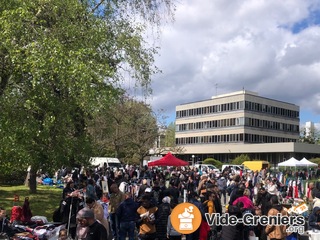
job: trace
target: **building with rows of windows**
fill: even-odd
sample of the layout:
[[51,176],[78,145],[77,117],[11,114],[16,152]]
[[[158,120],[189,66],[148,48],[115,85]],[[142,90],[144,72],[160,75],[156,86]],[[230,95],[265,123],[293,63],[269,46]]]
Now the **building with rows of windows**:
[[320,147],[315,145],[299,143],[300,129],[299,106],[293,104],[262,97],[253,92],[244,90],[227,94],[215,96],[210,99],[176,106],[176,144],[185,148],[183,159],[187,160],[200,161],[210,157],[225,162],[235,158],[241,154],[247,154],[253,159],[260,159],[275,163],[282,161],[293,156],[299,159],[304,157],[308,158],[320,156]]

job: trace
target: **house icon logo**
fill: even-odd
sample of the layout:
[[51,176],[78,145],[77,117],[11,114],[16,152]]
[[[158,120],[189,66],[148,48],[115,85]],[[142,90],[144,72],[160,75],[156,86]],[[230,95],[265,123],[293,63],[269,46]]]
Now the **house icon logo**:
[[176,231],[182,234],[189,234],[195,232],[199,227],[201,223],[201,214],[199,209],[194,205],[190,203],[181,203],[176,206],[172,211],[171,216],[171,221],[172,225]]

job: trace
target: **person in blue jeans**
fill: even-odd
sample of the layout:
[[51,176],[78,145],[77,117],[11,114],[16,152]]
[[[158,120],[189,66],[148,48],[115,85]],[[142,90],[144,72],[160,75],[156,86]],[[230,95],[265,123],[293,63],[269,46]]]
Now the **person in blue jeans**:
[[132,199],[132,195],[130,192],[126,192],[128,193],[125,193],[125,200],[121,203],[117,209],[116,214],[119,221],[120,226],[119,231],[119,240],[125,240],[127,235],[128,235],[129,240],[134,240],[134,233],[136,225],[136,222],[138,218],[137,209],[140,205]]

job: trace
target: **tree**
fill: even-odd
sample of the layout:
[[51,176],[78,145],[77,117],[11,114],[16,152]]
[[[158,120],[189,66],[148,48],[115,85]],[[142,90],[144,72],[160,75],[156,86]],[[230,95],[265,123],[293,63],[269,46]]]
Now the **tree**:
[[319,131],[316,130],[318,129],[313,129],[313,131],[306,131],[308,130],[304,127],[305,128],[300,129],[300,136],[299,141],[304,143],[315,144],[319,144],[320,137],[319,136]]
[[138,15],[128,15],[125,10],[129,8],[151,23],[154,15],[154,24],[158,25],[159,18],[155,17],[161,8],[161,2],[166,6],[172,1],[154,1],[149,5],[145,3],[138,5],[136,1],[86,1],[70,0],[66,1],[58,0],[47,1],[39,0],[8,0],[0,2],[0,107],[1,111],[0,122],[0,165],[3,172],[9,172],[14,168],[25,168],[31,165],[30,184],[30,192],[36,192],[36,172],[40,169],[52,170],[64,165],[72,166],[77,163],[85,163],[94,150],[90,136],[87,130],[88,122],[95,117],[101,108],[113,103],[123,92],[119,87],[119,81],[123,79],[123,69],[129,70],[133,78],[148,91],[151,75],[157,71],[153,64],[153,57],[156,52],[154,47],[145,47],[143,37],[144,25],[133,21],[129,18]]
[[146,104],[127,97],[124,97],[115,102],[113,106],[100,113],[98,117],[92,121],[89,127],[89,132],[93,139],[95,144],[99,149],[97,152],[98,156],[112,156],[120,158],[126,162],[130,160],[131,161],[142,163],[144,157],[148,155],[150,150],[154,145],[158,136],[158,130],[157,119],[154,115],[150,106]]
[[241,154],[241,155],[236,157],[232,162],[232,164],[236,165],[240,165],[245,161],[250,161],[250,157],[249,156],[245,154]]
[[171,122],[168,126],[165,132],[165,142],[164,146],[171,147],[172,147],[176,146],[175,137],[175,123],[173,122]]
[[219,169],[221,169],[223,164],[222,162],[213,158],[208,158],[204,160],[203,163],[204,164],[211,164],[218,168]]
[[162,125],[163,126],[160,130],[159,140],[157,146],[154,146],[153,151],[155,155],[161,155],[166,154],[170,152],[177,154],[181,154],[185,152],[185,148],[181,146],[177,146],[175,142],[175,123],[171,122],[168,126]]

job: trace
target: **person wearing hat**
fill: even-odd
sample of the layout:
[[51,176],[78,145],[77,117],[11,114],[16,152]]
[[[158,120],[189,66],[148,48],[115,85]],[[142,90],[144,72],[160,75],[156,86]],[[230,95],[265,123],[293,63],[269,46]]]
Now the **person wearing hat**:
[[88,227],[88,231],[85,240],[103,240],[108,239],[108,236],[106,228],[100,223],[96,220],[94,214],[93,210],[92,210],[88,208],[82,208],[77,214],[77,220],[80,226],[83,227]]
[[140,217],[138,220],[139,230],[138,238],[140,239],[149,240],[154,240],[156,237],[156,229],[155,224],[156,220],[156,216],[158,209],[156,206],[152,206],[151,204],[150,197],[145,195],[143,195],[141,201],[141,205],[137,210],[137,212]]

